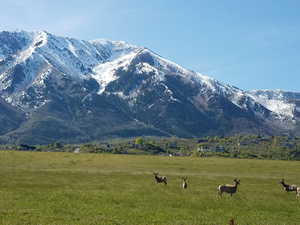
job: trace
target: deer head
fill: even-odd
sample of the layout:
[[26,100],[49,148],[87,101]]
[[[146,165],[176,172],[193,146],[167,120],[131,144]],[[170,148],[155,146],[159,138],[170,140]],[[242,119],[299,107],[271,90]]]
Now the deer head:
[[240,185],[240,179],[238,180],[239,179],[234,179],[234,181],[236,185]]
[[285,182],[283,178],[279,183],[280,184],[285,184]]
[[181,177],[182,180],[186,182],[187,181],[187,177]]

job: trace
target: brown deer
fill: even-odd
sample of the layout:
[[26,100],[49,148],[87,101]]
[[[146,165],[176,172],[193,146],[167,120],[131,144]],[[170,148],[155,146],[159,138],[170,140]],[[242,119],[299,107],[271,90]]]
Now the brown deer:
[[187,177],[183,177],[181,178],[182,180],[182,187],[183,189],[187,189],[188,186],[187,181]]
[[229,220],[229,225],[235,225],[235,220],[233,218]]
[[234,179],[234,184],[229,184],[219,185],[218,188],[218,192],[221,197],[222,195],[223,192],[230,194],[231,196],[235,193],[236,193],[238,185],[240,185],[240,180]]
[[279,183],[282,184],[283,188],[286,192],[291,192],[295,191],[297,194],[297,187],[298,189],[297,185],[291,184],[293,185],[286,184],[283,178]]
[[300,187],[297,187],[296,194],[296,198],[300,197]]
[[167,185],[167,177],[165,176],[160,176],[159,173],[155,172],[153,174],[155,179],[157,183],[165,183],[163,184]]

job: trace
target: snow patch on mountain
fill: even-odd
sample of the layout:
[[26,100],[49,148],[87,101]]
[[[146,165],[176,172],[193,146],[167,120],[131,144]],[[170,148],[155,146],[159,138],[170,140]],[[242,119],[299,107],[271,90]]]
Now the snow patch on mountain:
[[173,92],[168,88],[168,86],[163,83],[162,84],[164,87],[165,88],[164,93],[169,97],[170,101],[176,102],[180,102],[180,100],[179,100],[173,96]]
[[111,52],[115,53],[127,51],[127,52],[138,49],[139,47],[135,45],[130,44],[124,41],[115,41],[104,39],[97,39],[89,41],[92,44],[101,48],[110,49],[111,51]]
[[214,79],[205,75],[198,73],[197,72],[197,76],[194,76],[202,83],[203,83],[209,88],[213,91],[216,91],[216,85],[214,85],[215,81]]
[[53,72],[53,68],[52,67],[48,65],[48,66],[43,69],[40,73],[38,77],[36,78],[35,83],[36,84],[40,86],[44,86],[46,84],[44,83],[46,78]]
[[241,105],[241,99],[245,97],[245,95],[242,91],[238,91],[236,92],[232,95],[231,102],[240,108],[246,108],[246,105],[245,104]]
[[44,46],[47,42],[47,34],[44,32],[39,32],[31,34],[33,35],[32,39],[33,39],[30,45],[24,50],[19,53],[16,58],[16,64],[18,64],[24,62],[30,57],[31,57],[34,52],[36,49],[37,48]]
[[133,107],[136,102],[138,96],[141,94],[142,90],[139,88],[137,89],[135,89],[129,92],[129,94],[125,95],[124,92],[118,91],[120,92],[105,92],[106,94],[111,95],[115,95],[124,100],[127,101],[129,106],[132,107]]
[[150,73],[158,74],[159,73],[157,69],[149,64],[150,63],[140,62],[142,63],[138,63],[136,67],[136,72],[137,74]]
[[173,72],[179,74],[190,74],[191,72],[191,71],[186,69],[179,65],[156,54],[149,50],[147,51],[151,53],[151,54],[155,56],[155,57],[157,64],[160,68],[161,69],[165,71]]
[[295,104],[288,101],[284,96],[282,91],[278,90],[274,91],[264,90],[253,90],[255,91],[250,91],[248,92],[251,97],[265,107],[271,111],[274,112],[282,117],[294,118],[294,112],[296,108]]
[[136,56],[137,52],[138,51],[133,51],[131,52],[118,57],[113,56],[115,59],[107,61],[107,62],[97,65],[93,70],[94,74],[90,75],[100,84],[100,89],[98,93],[101,94],[105,91],[106,86],[111,82],[117,79],[117,77],[115,73],[119,68],[125,71],[129,68],[127,66],[129,65],[132,59]]

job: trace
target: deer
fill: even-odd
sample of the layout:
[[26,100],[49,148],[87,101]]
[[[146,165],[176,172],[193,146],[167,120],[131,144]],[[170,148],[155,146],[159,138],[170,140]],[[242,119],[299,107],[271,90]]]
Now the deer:
[[234,219],[233,218],[229,220],[229,225],[235,225],[236,224]]
[[183,177],[181,178],[182,180],[182,188],[185,189],[188,187],[187,181],[187,177]]
[[221,197],[223,193],[224,192],[230,194],[231,196],[235,193],[236,193],[238,185],[240,185],[240,180],[234,179],[233,182],[234,180],[234,184],[229,184],[219,185],[218,188],[218,192]]
[[159,173],[155,172],[153,174],[155,179],[157,183],[165,183],[163,184],[167,185],[167,177],[165,176],[160,176]]
[[282,184],[283,188],[286,192],[291,192],[295,191],[297,195],[298,196],[300,196],[300,188],[299,191],[299,195],[298,194],[298,189],[297,185],[291,184],[293,185],[286,184],[283,178],[279,183]]
[[296,198],[300,197],[300,187],[297,187],[296,194]]

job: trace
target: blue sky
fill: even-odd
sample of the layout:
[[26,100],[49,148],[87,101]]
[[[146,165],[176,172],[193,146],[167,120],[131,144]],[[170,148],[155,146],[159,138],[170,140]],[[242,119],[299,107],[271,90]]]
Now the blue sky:
[[249,1],[235,0],[147,0],[70,0],[66,1],[56,0],[0,0],[1,5],[0,24],[0,30],[46,30],[53,33],[87,40],[101,38],[106,38],[114,40],[122,40],[149,48],[163,56],[181,65],[193,70],[210,76],[243,89],[278,89],[300,91],[300,33],[300,1],[284,0],[253,0]]

